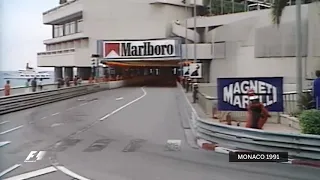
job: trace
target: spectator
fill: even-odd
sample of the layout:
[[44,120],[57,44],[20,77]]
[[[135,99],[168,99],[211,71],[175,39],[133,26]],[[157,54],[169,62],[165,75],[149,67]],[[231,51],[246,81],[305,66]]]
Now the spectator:
[[62,80],[63,79],[59,78],[57,80],[57,87],[58,89],[61,88],[62,84]]
[[70,87],[70,78],[68,76],[65,78],[65,82],[67,87]]
[[38,85],[40,91],[42,91],[43,87],[43,80],[44,79],[40,78]]
[[320,105],[320,72],[318,69],[316,72],[316,77],[318,77],[314,80],[313,85],[313,96],[315,104],[316,109],[319,109]]
[[29,93],[30,91],[30,87],[29,89],[30,83],[30,79],[27,79],[26,84],[25,82],[25,86],[26,90],[25,93]]
[[4,94],[5,96],[9,96],[10,94],[10,87],[11,89],[10,85],[10,81],[8,80],[7,80],[5,85],[4,88]]
[[37,84],[36,77],[32,80],[31,84],[32,90],[32,92],[36,92]]
[[74,85],[77,86],[78,83],[78,79],[77,75],[76,75],[73,80]]
[[79,77],[78,76],[77,83],[77,84],[81,85],[82,81],[83,80]]

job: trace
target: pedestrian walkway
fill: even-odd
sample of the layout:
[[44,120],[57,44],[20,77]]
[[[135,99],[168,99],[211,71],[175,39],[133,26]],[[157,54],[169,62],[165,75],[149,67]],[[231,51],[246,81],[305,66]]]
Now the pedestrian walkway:
[[[10,95],[19,95],[29,93],[31,92],[31,87],[28,88],[24,87],[12,87],[10,91]],[[43,87],[42,91],[50,90],[54,90],[57,89],[57,84],[55,83],[53,84],[47,84],[43,85]],[[0,88],[0,97],[5,97],[4,94],[4,88]],[[90,83],[88,81],[84,81],[83,80],[82,85]],[[36,93],[41,91],[37,89]],[[69,86],[71,87],[74,85]],[[65,87],[67,86],[62,86]]]
[[[264,126],[264,130],[267,131],[274,132],[291,133],[298,133],[300,132],[296,129],[280,124],[273,123],[269,123],[267,122]],[[220,123],[218,119],[214,119],[205,113],[204,112],[200,106],[200,105],[195,103],[191,103],[194,108],[198,114],[198,116],[202,119],[207,121],[210,122]],[[190,93],[186,93],[188,100],[191,102],[193,101],[192,95],[191,91]],[[245,122],[241,122],[240,125],[241,127],[245,127]],[[237,123],[233,122],[232,126],[236,126],[236,124]],[[222,124],[226,124],[225,122]]]

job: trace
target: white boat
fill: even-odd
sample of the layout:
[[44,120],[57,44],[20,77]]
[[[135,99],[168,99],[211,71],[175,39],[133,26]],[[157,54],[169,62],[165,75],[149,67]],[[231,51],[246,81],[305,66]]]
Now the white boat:
[[36,71],[31,67],[28,66],[28,62],[25,70],[20,70],[16,72],[8,74],[9,73],[6,73],[4,79],[31,79],[35,78],[40,79],[51,79],[51,74],[49,72],[45,71]]

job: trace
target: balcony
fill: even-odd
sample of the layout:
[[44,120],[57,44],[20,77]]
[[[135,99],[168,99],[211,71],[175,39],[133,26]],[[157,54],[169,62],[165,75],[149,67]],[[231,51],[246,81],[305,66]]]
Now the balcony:
[[82,17],[83,7],[82,0],[74,0],[69,2],[68,2],[52,9],[47,11],[43,13],[43,23],[45,24],[49,24],[53,25],[55,24],[59,24],[68,20]]
[[52,51],[49,51],[37,53],[37,62],[39,67],[50,67],[69,66],[73,66],[74,64],[75,50],[73,47],[72,49],[68,49]]
[[83,33],[79,32],[81,33],[77,33],[69,35],[58,37],[50,39],[44,40],[43,43],[46,44],[52,44],[62,42],[74,40],[79,39],[86,38],[88,37],[83,34]]
[[64,49],[52,51],[48,51],[42,52],[37,53],[37,65],[40,67],[90,67],[91,63],[90,58],[89,48],[81,48],[77,49],[73,48],[69,48],[71,49]]

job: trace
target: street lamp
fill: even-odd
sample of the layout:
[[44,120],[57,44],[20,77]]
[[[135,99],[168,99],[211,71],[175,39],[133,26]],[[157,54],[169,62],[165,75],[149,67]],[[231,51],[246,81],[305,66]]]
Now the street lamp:
[[194,63],[198,62],[197,61],[197,57],[196,40],[197,35],[196,26],[197,22],[196,18],[197,14],[197,8],[196,1],[198,0],[194,0],[194,13],[193,11],[194,17]]
[[[302,59],[301,55],[302,51],[302,41],[301,22],[301,0],[296,0],[296,37],[297,44],[296,47],[296,69],[297,73],[296,76],[297,86],[297,90],[298,100],[300,100],[302,93]],[[300,103],[298,103],[300,109],[302,108]]]

